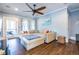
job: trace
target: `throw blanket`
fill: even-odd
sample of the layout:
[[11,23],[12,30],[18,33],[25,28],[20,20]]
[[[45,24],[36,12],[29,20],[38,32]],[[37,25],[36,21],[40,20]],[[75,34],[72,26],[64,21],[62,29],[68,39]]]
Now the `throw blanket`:
[[36,35],[28,35],[24,37],[28,40],[32,40],[38,38],[40,38],[40,36]]

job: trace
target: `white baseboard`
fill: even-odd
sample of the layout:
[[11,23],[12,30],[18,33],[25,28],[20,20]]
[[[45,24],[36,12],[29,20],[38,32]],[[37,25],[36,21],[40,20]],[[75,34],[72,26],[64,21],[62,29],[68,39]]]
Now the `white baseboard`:
[[71,40],[75,40],[76,42],[76,37],[70,37]]

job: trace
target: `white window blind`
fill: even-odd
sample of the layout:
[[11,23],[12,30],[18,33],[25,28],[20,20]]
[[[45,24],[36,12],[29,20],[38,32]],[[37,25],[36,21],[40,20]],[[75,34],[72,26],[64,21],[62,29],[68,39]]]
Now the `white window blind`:
[[2,18],[0,16],[0,31],[2,31]]
[[23,20],[22,23],[22,31],[28,31],[28,21],[27,20]]
[[30,24],[31,30],[35,30],[35,21],[33,19]]
[[14,21],[13,18],[9,18],[8,20],[7,18],[6,25],[7,25],[6,28],[7,31],[11,31],[16,32],[16,27],[17,27],[15,19]]

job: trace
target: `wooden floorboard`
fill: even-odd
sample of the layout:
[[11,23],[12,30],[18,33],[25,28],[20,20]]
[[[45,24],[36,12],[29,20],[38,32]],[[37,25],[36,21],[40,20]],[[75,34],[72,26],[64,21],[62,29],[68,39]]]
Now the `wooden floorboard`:
[[64,44],[60,44],[55,41],[52,42],[48,44],[45,43],[34,48],[28,51],[27,52],[21,44],[19,39],[13,39],[8,41],[9,47],[8,46],[10,53],[9,55],[79,55],[79,43],[75,43],[71,42]]

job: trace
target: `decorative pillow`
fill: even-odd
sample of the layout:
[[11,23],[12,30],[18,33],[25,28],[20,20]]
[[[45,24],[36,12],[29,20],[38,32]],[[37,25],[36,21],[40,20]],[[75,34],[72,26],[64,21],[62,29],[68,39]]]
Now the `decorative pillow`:
[[12,32],[13,31],[9,31],[9,32],[6,33],[12,35],[13,35]]
[[14,35],[18,34],[16,32],[12,31],[12,34]]
[[29,33],[32,34],[37,32],[34,30],[30,30]]
[[47,30],[46,33],[49,33],[49,30]]
[[24,30],[24,34],[29,32],[25,31]]
[[44,33],[48,33],[50,31],[48,30],[44,30]]

